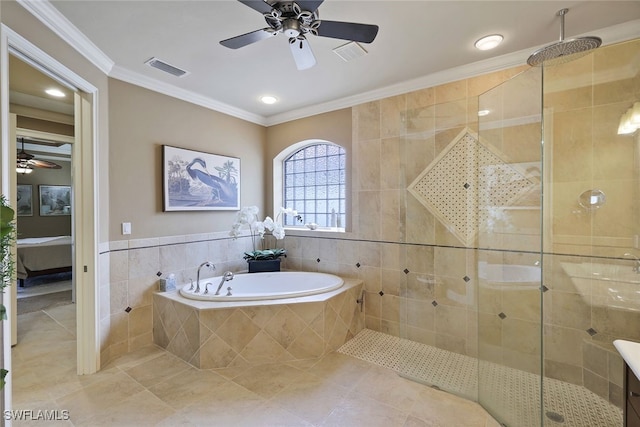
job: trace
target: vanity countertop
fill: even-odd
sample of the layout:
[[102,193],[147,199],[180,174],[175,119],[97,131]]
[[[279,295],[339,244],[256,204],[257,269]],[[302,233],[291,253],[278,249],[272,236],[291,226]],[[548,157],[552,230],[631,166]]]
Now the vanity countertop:
[[622,340],[615,340],[613,343],[615,347],[631,370],[632,370],[636,377],[640,379],[640,343],[630,341]]

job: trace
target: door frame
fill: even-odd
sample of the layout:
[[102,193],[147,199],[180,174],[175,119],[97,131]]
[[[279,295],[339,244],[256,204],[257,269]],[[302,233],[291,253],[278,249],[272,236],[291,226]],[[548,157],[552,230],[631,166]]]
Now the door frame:
[[[76,288],[77,350],[77,375],[96,373],[99,369],[100,357],[99,322],[98,222],[97,173],[97,118],[98,92],[97,88],[4,24],[0,24],[0,190],[11,200],[16,198],[16,188],[10,184],[15,181],[15,172],[16,152],[11,150],[10,131],[8,63],[10,52],[61,83],[75,90],[75,142],[72,146],[72,167],[74,252],[73,259]],[[4,391],[4,410],[11,409],[11,344],[12,312],[7,312],[8,320],[2,322],[3,338],[2,354],[4,367],[10,371]],[[2,295],[3,304],[11,311],[10,291]]]

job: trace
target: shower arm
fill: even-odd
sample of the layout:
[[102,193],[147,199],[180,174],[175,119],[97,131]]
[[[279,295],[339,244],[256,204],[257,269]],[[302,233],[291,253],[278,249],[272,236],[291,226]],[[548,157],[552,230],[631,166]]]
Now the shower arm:
[[557,14],[560,18],[561,19],[560,26],[560,42],[563,42],[565,37],[565,15],[568,11],[569,10],[565,8],[558,11]]

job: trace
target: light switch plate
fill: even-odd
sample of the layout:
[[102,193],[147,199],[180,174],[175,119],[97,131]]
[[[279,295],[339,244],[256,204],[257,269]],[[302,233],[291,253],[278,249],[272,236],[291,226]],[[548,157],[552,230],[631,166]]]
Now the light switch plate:
[[131,233],[131,223],[127,222],[123,222],[125,223],[122,223],[122,234],[125,235],[130,235]]

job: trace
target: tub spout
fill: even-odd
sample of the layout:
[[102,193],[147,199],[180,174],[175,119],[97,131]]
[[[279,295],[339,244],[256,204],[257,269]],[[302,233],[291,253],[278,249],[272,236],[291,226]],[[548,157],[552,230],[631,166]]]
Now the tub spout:
[[224,283],[233,279],[234,275],[231,271],[226,271],[223,275],[221,279],[220,283],[214,295],[219,295],[220,293],[220,291]]
[[210,282],[207,282],[205,285],[205,289],[203,294],[206,295],[209,293],[209,285],[214,285]]
[[626,253],[622,256],[632,258],[635,260],[635,264],[632,271],[640,274],[640,258],[630,253]]
[[215,267],[212,262],[206,261],[205,261],[198,267],[197,272],[196,286],[195,293],[200,293],[200,273],[202,268],[206,266],[210,268],[215,269]]

